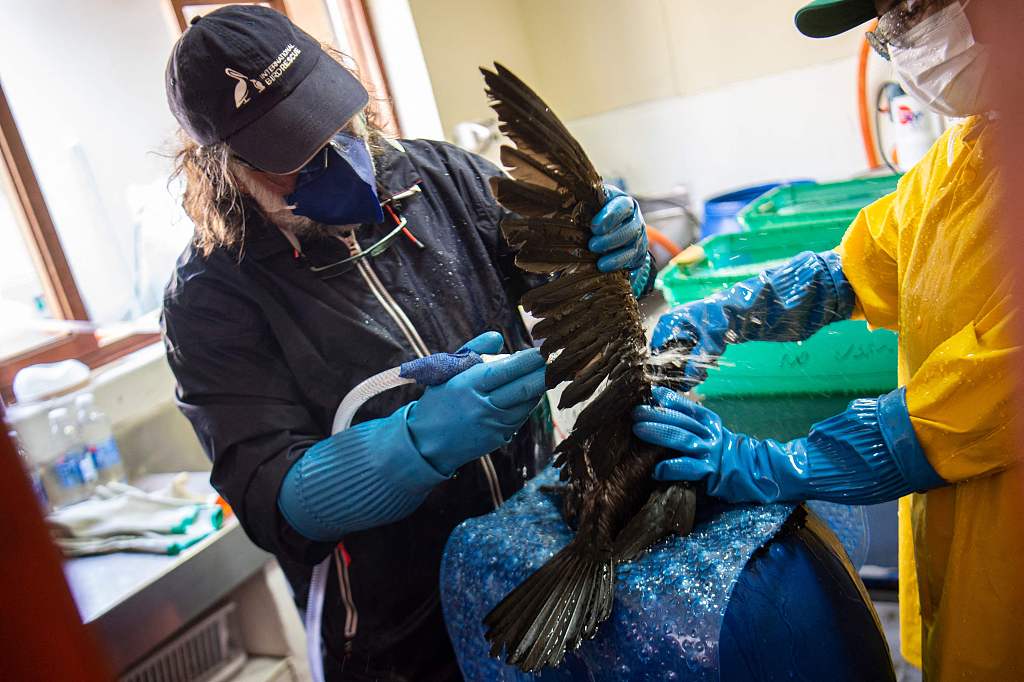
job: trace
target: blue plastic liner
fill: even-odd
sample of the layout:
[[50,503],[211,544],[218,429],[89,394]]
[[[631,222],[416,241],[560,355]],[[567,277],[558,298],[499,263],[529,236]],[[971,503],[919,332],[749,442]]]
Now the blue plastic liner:
[[[464,675],[470,681],[583,680],[719,680],[719,635],[732,590],[752,555],[776,535],[797,505],[722,505],[707,509],[688,536],[665,539],[637,561],[619,566],[612,617],[600,627],[596,638],[586,642],[559,667],[536,675],[525,674],[489,656],[489,647],[484,637],[483,618],[500,600],[569,541],[573,535],[563,521],[555,496],[538,488],[557,483],[557,472],[549,467],[495,513],[463,522],[450,537],[442,563],[441,590],[446,623]],[[867,551],[863,508],[814,503],[814,511],[827,520],[851,557],[861,562]]]

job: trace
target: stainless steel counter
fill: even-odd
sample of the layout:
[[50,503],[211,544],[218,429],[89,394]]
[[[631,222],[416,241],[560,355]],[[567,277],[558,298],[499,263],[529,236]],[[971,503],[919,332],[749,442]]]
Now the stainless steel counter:
[[[261,569],[272,557],[251,543],[233,516],[218,532],[175,557],[142,554],[122,553],[71,559],[65,563],[65,574],[82,618],[105,648],[115,669],[123,672],[186,624],[212,606]],[[193,474],[189,487],[202,491],[211,490],[204,474]],[[160,477],[148,477],[140,487],[159,487]]]

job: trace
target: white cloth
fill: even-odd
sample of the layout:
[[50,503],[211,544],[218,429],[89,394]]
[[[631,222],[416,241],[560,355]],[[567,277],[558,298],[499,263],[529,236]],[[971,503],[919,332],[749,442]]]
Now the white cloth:
[[67,556],[79,556],[120,551],[132,551],[174,555],[222,527],[223,513],[219,506],[191,494],[185,489],[183,476],[174,479],[168,488],[153,492],[146,492],[132,486],[116,482],[98,487],[91,498],[52,513],[46,518],[54,539]]

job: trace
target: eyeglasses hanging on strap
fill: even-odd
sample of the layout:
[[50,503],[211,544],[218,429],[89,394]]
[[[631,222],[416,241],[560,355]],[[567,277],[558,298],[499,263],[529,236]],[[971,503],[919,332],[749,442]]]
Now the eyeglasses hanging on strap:
[[[381,205],[386,215],[393,221],[394,225],[382,238],[366,248],[361,248],[353,237],[338,237],[350,250],[351,255],[343,259],[324,265],[307,265],[308,269],[321,279],[328,279],[339,276],[351,270],[360,260],[377,257],[389,250],[399,236],[403,235],[422,250],[425,246],[409,229],[407,219],[399,214],[393,205],[398,201],[418,195],[421,191],[418,183],[382,201]],[[296,238],[289,233],[284,233],[295,250],[296,258],[303,258],[303,254]]]

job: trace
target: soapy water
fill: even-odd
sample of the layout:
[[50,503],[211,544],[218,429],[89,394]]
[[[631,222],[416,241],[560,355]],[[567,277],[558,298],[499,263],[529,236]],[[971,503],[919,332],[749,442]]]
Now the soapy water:
[[[599,628],[597,636],[566,657],[562,666],[531,676],[490,657],[489,646],[484,637],[483,618],[500,600],[572,539],[572,534],[563,521],[555,496],[540,489],[557,483],[557,471],[549,467],[495,513],[464,522],[452,534],[443,559],[441,585],[445,620],[465,678],[470,681],[583,680],[718,680],[718,636],[733,586],[753,553],[771,539],[794,510],[795,504],[717,506],[700,513],[694,529],[688,536],[667,538],[635,561],[618,566],[615,601],[611,618]],[[866,525],[863,508],[813,502],[812,509],[830,524],[856,567],[862,563],[867,551]]]

